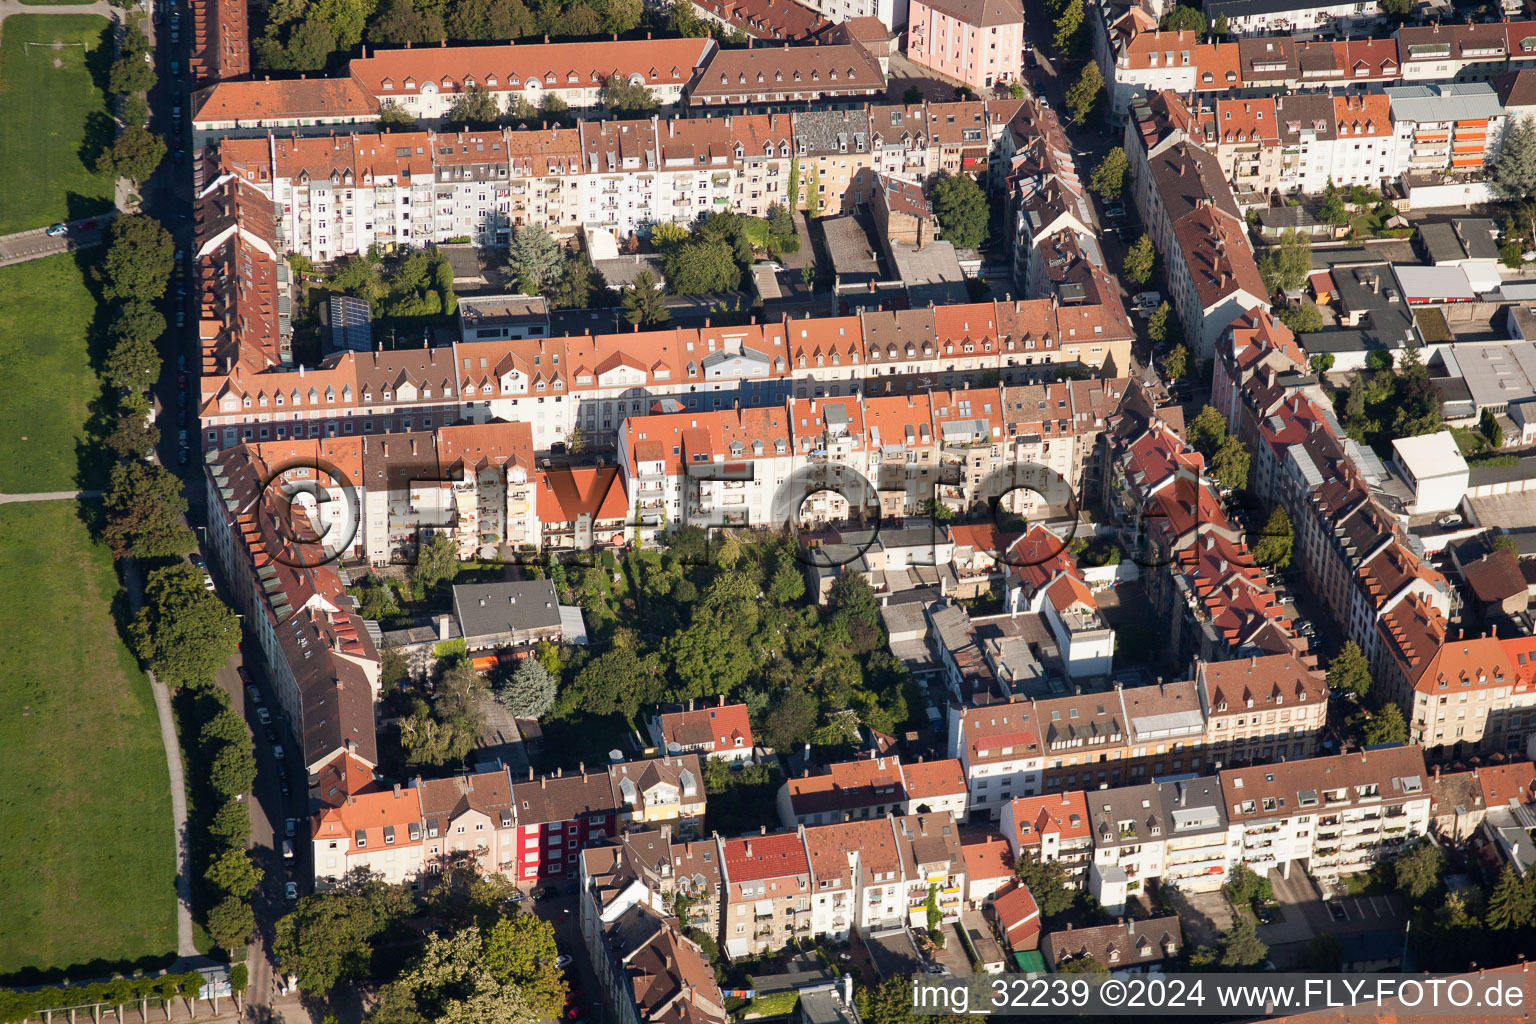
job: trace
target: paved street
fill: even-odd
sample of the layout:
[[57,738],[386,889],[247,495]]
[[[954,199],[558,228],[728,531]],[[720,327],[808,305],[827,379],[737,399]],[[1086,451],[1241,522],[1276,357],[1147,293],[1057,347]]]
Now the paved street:
[[[108,212],[97,217],[85,218],[70,223],[70,229],[64,236],[52,237],[46,234],[47,225],[41,225],[36,229],[0,237],[0,266],[6,266],[99,245],[105,241],[105,228],[108,221],[115,216],[115,212]],[[84,224],[92,224],[91,228],[83,228]]]

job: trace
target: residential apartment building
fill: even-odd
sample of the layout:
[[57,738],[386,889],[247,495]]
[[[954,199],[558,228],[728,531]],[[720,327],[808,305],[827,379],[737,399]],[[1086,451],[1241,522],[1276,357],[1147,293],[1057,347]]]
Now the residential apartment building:
[[580,927],[604,1005],[620,1024],[640,1024],[660,1020],[688,1021],[697,1024],[725,1024],[729,1019],[724,998],[708,961],[694,943],[683,935],[685,923],[642,902],[643,892],[638,884],[620,887],[627,876],[614,877],[597,866],[584,881],[580,911]]
[[513,809],[516,825],[514,847],[516,851],[514,881],[537,882],[553,878],[574,878],[579,874],[581,850],[619,832],[620,809],[608,770],[588,772],[583,768],[568,775],[562,771],[535,778],[531,769],[528,780],[512,783]]
[[907,34],[907,57],[914,62],[970,86],[977,92],[984,94],[995,86],[1019,81],[1024,39],[1024,20],[1022,7],[1017,0],[910,0]]
[[874,192],[873,156],[870,147],[868,116],[866,110],[829,110],[798,111],[793,114],[794,144],[798,167],[798,187],[797,206],[825,216],[835,216],[869,202]]
[[1394,126],[1398,165],[1404,171],[1424,172],[1465,171],[1482,166],[1494,157],[1507,115],[1494,87],[1488,82],[1443,82],[1434,84],[1396,86],[1385,90]]
[[1213,21],[1219,17],[1226,19],[1229,33],[1240,36],[1255,35],[1287,34],[1295,37],[1308,37],[1324,32],[1335,32],[1342,36],[1358,34],[1375,26],[1382,16],[1379,4],[1373,1],[1364,3],[1317,0],[1306,2],[1299,0],[1279,5],[1261,0],[1209,0],[1205,5],[1206,15]]
[[1288,878],[1292,861],[1305,861],[1306,871],[1325,885],[1395,856],[1428,831],[1430,800],[1423,754],[1417,746],[1399,746],[1220,772],[1221,787],[1230,823],[1241,834],[1241,859],[1257,872],[1276,867]]
[[906,879],[898,834],[892,817],[887,815],[866,821],[854,821],[804,828],[805,845],[815,883],[810,930],[815,934],[845,942],[855,930],[862,934],[904,927],[909,923]]
[[1224,885],[1229,866],[1237,860],[1238,845],[1228,829],[1219,781],[1208,777],[1182,781],[1139,785],[1093,792],[1087,795],[1093,833],[1093,860],[1089,874],[1089,890],[1109,914],[1122,913],[1128,897],[1144,892],[1149,882],[1156,881],[1190,892],[1212,892]]
[[1536,731],[1536,687],[1532,677],[1536,667],[1536,641],[1529,637],[1500,638],[1487,636],[1444,639],[1430,655],[1412,666],[1402,688],[1390,695],[1402,705],[1411,740],[1424,748],[1430,759],[1459,759],[1472,753],[1519,755],[1526,752],[1531,734]]
[[906,906],[905,923],[915,928],[927,928],[927,907],[930,897],[936,903],[945,922],[953,923],[959,920],[966,888],[966,864],[955,821],[947,814],[915,814],[892,818],[898,842],[897,847],[901,856]]
[[1196,666],[1195,680],[1203,709],[1208,721],[1204,743],[1213,767],[1230,767],[1247,763],[1261,763],[1284,758],[1290,760],[1315,756],[1318,737],[1326,724],[1328,688],[1324,675],[1292,652],[1219,662],[1201,661]]
[[1000,831],[1011,847],[1014,858],[1027,857],[1046,863],[1061,863],[1069,882],[1079,888],[1085,883],[1093,851],[1093,838],[1085,792],[1081,790],[1064,790],[1058,793],[1029,797],[1016,797],[1003,809],[1000,819]]
[[668,754],[694,753],[707,758],[717,758],[731,763],[750,762],[753,756],[754,742],[746,704],[727,704],[722,695],[716,704],[695,706],[694,700],[685,705],[664,705],[646,721],[649,736],[657,747]]
[[509,775],[504,769],[494,771],[471,774],[466,773],[435,780],[413,779],[411,785],[419,798],[425,845],[425,871],[435,871],[441,863],[472,863],[481,873],[513,876],[518,855],[517,835]]
[[1017,702],[951,710],[948,719],[949,733],[948,754],[960,761],[969,789],[968,809],[973,817],[985,813],[989,819],[999,820],[1005,807],[1016,797],[1028,797],[1040,793],[1046,753],[1032,702]]
[[796,47],[753,47],[743,50],[712,49],[696,65],[696,69],[685,90],[685,104],[692,113],[741,114],[767,113],[816,109],[861,109],[885,93],[886,78],[878,60],[858,41],[846,43]]
[[[396,785],[389,789],[372,789],[363,792],[339,794],[333,801],[323,801],[309,824],[316,887],[337,883],[359,869],[392,884],[406,884],[415,889],[427,863],[423,815],[417,791]],[[433,844],[441,848],[442,836],[433,836]]]
[[738,957],[780,949],[789,941],[811,935],[813,911],[813,881],[803,828],[793,832],[767,834],[766,826],[762,835],[720,841],[724,895],[721,936],[728,955]]
[[686,841],[701,836],[706,799],[701,758],[695,753],[669,754],[657,758],[610,765],[609,772],[618,811],[618,827],[626,831],[633,829],[653,830],[662,826],[668,827],[674,835]]
[[824,772],[787,779],[778,792],[777,804],[780,820],[785,828],[882,818],[889,814],[948,813],[962,821],[966,813],[967,789],[959,760],[952,759],[906,763],[893,754],[831,764]]
[[717,51],[714,41],[707,39],[622,40],[566,43],[514,43],[452,47],[426,47],[365,51],[349,63],[349,74],[384,105],[400,105],[419,120],[434,121],[445,118],[464,91],[483,87],[507,112],[520,99],[539,109],[546,95],[557,97],[573,110],[603,111],[602,88],[613,75],[649,89],[664,109],[678,107],[691,74]]

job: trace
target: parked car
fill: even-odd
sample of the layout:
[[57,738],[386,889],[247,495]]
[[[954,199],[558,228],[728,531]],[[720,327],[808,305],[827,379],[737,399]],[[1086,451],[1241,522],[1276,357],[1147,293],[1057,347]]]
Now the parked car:
[[1263,905],[1255,901],[1253,909],[1258,922],[1265,925],[1273,923],[1274,919],[1274,913]]
[[258,706],[262,703],[258,689],[253,685],[247,684],[245,690],[247,697],[253,706]]
[[185,326],[185,311],[178,309],[176,313],[176,327],[181,328]]
[[1113,220],[1118,220],[1126,217],[1126,210],[1120,206],[1106,208],[1106,218]]
[[285,756],[284,748],[280,745],[273,745],[272,752],[274,759],[279,760],[283,760]]
[[297,826],[297,819],[290,817],[285,820],[285,835],[290,838],[296,836]]
[[51,237],[58,237],[66,235],[68,231],[67,225],[63,223],[56,223],[45,229],[45,233]]
[[556,967],[562,970],[570,966],[573,962],[572,957],[564,953],[560,953],[556,959]]
[[171,73],[173,77],[178,78],[181,76],[181,68],[179,60],[173,60],[171,63]]
[[89,218],[78,224],[79,230],[92,230],[98,227],[98,218]]
[[282,844],[282,855],[284,859],[292,859],[294,855],[292,843],[285,839]]
[[1337,900],[1331,900],[1327,902],[1327,906],[1335,921],[1344,921],[1348,920],[1348,914],[1342,904]]
[[1443,527],[1451,527],[1463,524],[1463,517],[1457,513],[1450,513],[1437,520],[1437,524]]
[[290,787],[286,778],[280,778],[280,789],[281,795],[285,798],[290,795]]
[[275,731],[270,726],[264,727],[264,734],[268,742],[274,744],[278,741],[278,737]]
[[206,569],[206,563],[203,557],[198,552],[193,552],[188,555],[189,562],[195,567],[201,570]]
[[297,883],[293,881],[288,881],[285,886],[285,899],[292,901],[298,899],[298,890]]
[[184,446],[179,448],[178,453],[178,463],[185,466],[189,460],[189,449]]
[[262,725],[266,725],[270,724],[272,720],[270,711],[264,706],[257,707],[257,716],[259,721]]
[[212,592],[216,590],[216,585],[211,575],[205,572],[203,578],[203,583],[206,591]]

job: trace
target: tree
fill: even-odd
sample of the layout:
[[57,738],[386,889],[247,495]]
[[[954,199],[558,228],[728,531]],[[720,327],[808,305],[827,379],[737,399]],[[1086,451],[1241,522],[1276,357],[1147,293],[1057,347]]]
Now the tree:
[[243,963],[238,963],[231,966],[229,970],[229,980],[231,991],[237,1002],[249,986],[249,968]]
[[1190,423],[1185,432],[1190,444],[1209,458],[1215,454],[1228,437],[1228,427],[1225,419],[1216,407],[1206,404]]
[[1179,4],[1163,15],[1160,28],[1165,31],[1189,31],[1199,36],[1205,34],[1207,29],[1207,18],[1198,8]]
[[1506,125],[1501,140],[1497,160],[1492,169],[1494,185],[1505,198],[1513,200],[1530,198],[1536,191],[1536,119],[1527,114]]
[[421,545],[411,571],[413,582],[426,591],[431,591],[444,581],[453,579],[458,570],[458,553],[454,544],[445,533],[436,533]]
[[128,179],[134,182],[142,182],[149,178],[162,162],[167,152],[167,147],[161,138],[152,134],[141,124],[129,123],[116,138],[110,148],[103,150],[98,159],[97,172]]
[[766,745],[773,749],[789,751],[808,740],[816,725],[818,709],[815,701],[803,689],[795,688],[785,692],[775,706],[765,717],[761,734]]
[[1335,226],[1343,226],[1349,222],[1349,214],[1342,196],[1333,183],[1330,177],[1325,184],[1324,201],[1320,211],[1320,217],[1323,222]]
[[331,290],[376,303],[385,296],[386,289],[381,277],[377,258],[371,253],[352,256],[344,260],[330,277],[328,284]]
[[545,1019],[556,1019],[564,1004],[568,986],[561,972],[555,965],[559,952],[553,925],[527,912],[507,917],[500,917],[485,935],[483,959],[492,974],[499,982],[518,985],[535,1013]]
[[775,202],[769,206],[766,217],[770,235],[775,236],[789,236],[797,234],[792,213],[784,204]]
[[1436,842],[1422,838],[1416,845],[1393,862],[1396,886],[1417,902],[1436,888],[1445,866],[1445,858]]
[[208,768],[208,780],[216,792],[230,800],[251,791],[257,772],[256,762],[249,743],[242,745],[230,745],[223,748],[213,759]]
[[1482,412],[1479,424],[1479,431],[1491,446],[1496,449],[1502,447],[1504,440],[1503,430],[1491,408],[1485,407]]
[[648,270],[641,270],[636,275],[631,285],[622,291],[620,300],[625,313],[625,319],[632,324],[647,327],[663,324],[670,320],[670,314],[655,276]]
[[557,681],[538,660],[530,657],[522,660],[510,679],[496,693],[496,700],[516,717],[537,719],[548,713],[555,701]]
[[417,120],[414,114],[399,104],[390,103],[382,106],[377,122],[378,127],[382,132],[392,128],[414,128],[417,124]]
[[229,952],[243,948],[255,928],[254,914],[250,905],[246,900],[230,895],[209,911],[207,921],[207,931],[217,946]]
[[1327,671],[1326,678],[1329,688],[1364,697],[1371,684],[1371,679],[1369,666],[1362,651],[1351,639],[1345,643],[1338,656],[1333,659]]
[[1275,569],[1283,569],[1291,564],[1294,540],[1292,526],[1284,508],[1277,504],[1272,510],[1258,540],[1252,547],[1253,558],[1260,564]]
[[1151,278],[1155,268],[1156,254],[1152,241],[1144,232],[1127,251],[1124,261],[1125,274],[1135,283],[1145,285]]
[[1382,0],[1381,6],[1384,13],[1399,19],[1405,19],[1414,13],[1417,8],[1417,0]]
[[[1148,333],[1152,340],[1160,344],[1171,339],[1178,328],[1177,323],[1173,319],[1172,305],[1165,299],[1154,311],[1148,321]],[[1184,376],[1182,371],[1174,377]]]
[[250,895],[263,876],[263,872],[253,865],[244,847],[228,849],[212,861],[207,872],[207,880],[218,889],[229,896],[243,900]]
[[1223,38],[1227,36],[1229,32],[1229,26],[1226,14],[1219,14],[1211,26],[1211,35],[1216,38]]
[[1233,904],[1240,906],[1267,901],[1273,898],[1273,886],[1267,877],[1256,872],[1245,863],[1240,863],[1231,873],[1227,882],[1224,886],[1226,893]]
[[1316,305],[1309,300],[1304,300],[1298,308],[1283,310],[1279,315],[1280,321],[1297,334],[1314,333],[1323,329],[1324,324],[1322,316]]
[[447,119],[451,123],[462,124],[491,125],[496,123],[502,112],[497,99],[484,86],[476,85],[461,93],[449,111]]
[[156,341],[166,330],[166,320],[152,302],[133,300],[124,303],[118,310],[109,328],[111,335],[119,342],[134,340]]
[[1068,886],[1065,870],[1059,861],[1041,861],[1025,853],[1015,862],[1015,872],[1020,881],[1027,887],[1039,910],[1042,919],[1050,919],[1064,912],[1072,906],[1076,895]]
[[858,986],[856,994],[856,1004],[859,1017],[867,1024],[917,1024],[924,1019],[913,1011],[912,982],[908,976],[897,974],[889,977],[872,987]]
[[[129,28],[125,34],[123,55],[111,65],[108,77],[108,91],[117,96],[147,92],[158,80],[152,65],[144,60],[144,55],[148,50],[148,44],[137,28]],[[128,41],[128,34],[137,35],[139,40],[144,41],[144,49],[135,49]]]
[[1110,974],[1109,968],[1090,954],[1082,954],[1059,962],[1055,968],[1057,974]]
[[204,723],[198,731],[198,741],[204,750],[210,756],[226,745],[238,743],[248,744],[251,738],[248,726],[240,714],[231,707],[225,707]]
[[139,214],[117,216],[112,222],[110,243],[104,260],[96,275],[103,285],[103,296],[109,300],[136,299],[153,302],[163,296],[173,269],[175,244],[171,235],[155,219]]
[[975,249],[987,239],[989,212],[985,195],[973,179],[965,175],[953,175],[941,172],[931,186],[933,208],[944,238],[960,249]]
[[1165,375],[1171,380],[1177,380],[1186,375],[1188,368],[1188,350],[1184,345],[1180,344],[1174,347],[1164,359],[1162,368]]
[[606,282],[603,276],[593,265],[586,253],[572,252],[566,258],[560,277],[546,293],[552,309],[589,309],[598,305],[593,298],[606,292]]
[[1116,146],[1109,151],[1094,170],[1089,187],[1106,200],[1113,201],[1122,197],[1128,165],[1126,155],[1122,147]]
[[396,45],[429,42],[447,38],[447,33],[440,15],[434,11],[422,11],[410,0],[385,0],[369,24],[366,33],[368,40],[376,44]]
[[1074,44],[1085,17],[1085,9],[1083,0],[1067,0],[1056,17],[1054,25],[1053,46],[1059,54],[1064,53]]
[[1314,935],[1303,954],[1300,963],[1296,966],[1299,970],[1322,973],[1336,973],[1340,970],[1343,946],[1340,940],[1329,932],[1321,932]]
[[[1073,120],[1080,123],[1085,122],[1097,103],[1104,90],[1104,79],[1096,61],[1090,60],[1084,64],[1082,72],[1076,82],[1066,92],[1066,103]],[[1081,5],[1081,0],[1070,0],[1074,4]]]
[[246,804],[243,800],[230,799],[225,802],[215,814],[208,827],[211,835],[225,845],[243,847],[251,834],[251,822]]
[[486,682],[467,659],[462,659],[442,675],[436,686],[433,703],[429,705],[419,697],[414,698],[400,722],[401,738],[407,761],[411,765],[440,767],[462,761],[474,747],[476,736],[485,723],[483,701],[490,694]]
[[1312,356],[1309,362],[1309,367],[1315,376],[1321,377],[1330,371],[1335,364],[1335,356],[1331,353],[1322,353]]
[[665,272],[670,290],[675,294],[695,295],[734,291],[739,287],[741,274],[733,246],[724,240],[699,238],[673,249],[665,255]]
[[1301,287],[1311,272],[1311,243],[1310,236],[1294,229],[1287,229],[1282,235],[1278,245],[1265,251],[1259,260],[1259,269],[1266,288],[1270,293],[1292,291]]
[[1246,914],[1238,914],[1233,926],[1221,936],[1221,965],[1229,969],[1238,970],[1256,967],[1266,959],[1269,947],[1257,936],[1255,919]]
[[302,898],[294,910],[277,921],[272,950],[281,959],[285,972],[296,975],[300,989],[319,996],[331,990],[339,981],[364,976],[371,961],[371,940],[389,925],[411,914],[415,902],[407,889],[355,874],[339,887]]
[[1364,730],[1364,742],[1368,746],[1406,743],[1408,738],[1407,727],[1401,712],[1395,703],[1387,703],[1366,722]]
[[942,923],[943,919],[943,913],[938,904],[938,887],[936,883],[930,883],[925,904],[927,931],[937,946],[943,947]]
[[158,444],[160,439],[160,430],[153,426],[145,427],[144,414],[140,412],[133,415],[125,415],[120,412],[113,429],[105,439],[105,443],[120,459],[146,459]]
[[1236,435],[1229,435],[1212,458],[1211,476],[1226,490],[1241,490],[1247,487],[1251,463],[1251,457],[1246,447]]
[[479,927],[470,926],[448,936],[430,934],[416,963],[403,974],[398,983],[412,994],[423,1018],[436,1024],[536,1024],[538,1017],[518,983],[498,979],[484,958],[484,943]]
[[519,228],[509,247],[508,254],[509,268],[518,282],[519,290],[525,294],[538,294],[563,271],[564,255],[562,247],[541,224],[529,224]]
[[653,112],[659,109],[659,102],[649,88],[640,83],[632,83],[617,75],[610,76],[601,91],[601,100],[615,118],[636,118],[647,117]]
[[195,546],[195,538],[181,520],[188,508],[181,492],[181,480],[161,466],[139,462],[130,462],[113,466],[104,499],[106,521],[103,534],[115,557],[158,558],[183,555]]
[[160,356],[153,340],[135,337],[121,339],[111,350],[103,366],[103,375],[111,387],[119,389],[143,391],[152,387],[158,377],[161,367]]
[[1485,917],[1486,926],[1495,931],[1501,931],[1523,928],[1531,924],[1536,912],[1536,900],[1529,885],[1525,884],[1510,864],[1505,864],[1489,896]]
[[211,682],[215,674],[235,652],[240,636],[239,621],[231,610],[204,587],[201,573],[183,560],[150,572],[144,587],[144,602],[131,624],[130,632],[137,654],[152,666],[160,681],[170,686],[202,686]]

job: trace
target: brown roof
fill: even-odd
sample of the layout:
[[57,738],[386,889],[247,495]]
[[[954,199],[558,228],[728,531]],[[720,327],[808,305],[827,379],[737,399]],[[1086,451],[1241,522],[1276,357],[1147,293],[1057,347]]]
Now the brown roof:
[[350,74],[375,95],[416,95],[424,83],[431,83],[441,92],[452,93],[472,82],[488,86],[493,78],[498,89],[519,88],[529,80],[540,80],[547,88],[594,87],[615,73],[626,78],[639,74],[648,86],[682,85],[714,44],[710,39],[646,39],[540,44],[518,43],[453,47],[425,47],[381,50],[350,61]]
[[[918,0],[932,9],[969,25],[981,27],[1022,24],[1024,19],[1023,9],[1020,0]],[[912,20],[916,22],[918,18],[914,16]]]
[[1138,921],[1124,919],[1114,924],[1085,928],[1073,928],[1047,933],[1042,940],[1041,949],[1048,966],[1054,969],[1064,961],[1087,955],[1106,967],[1143,962],[1155,962],[1177,954],[1182,946],[1179,920],[1175,915]]
[[756,97],[765,94],[799,94],[806,96],[876,95],[885,92],[885,77],[878,62],[861,44],[853,43],[809,46],[754,47],[748,49],[716,50],[698,70],[688,88],[689,103],[714,100],[725,101],[734,96]]
[[1464,579],[1478,600],[1485,603],[1499,603],[1507,599],[1527,592],[1527,586],[1515,555],[1507,549],[1501,547],[1482,558],[1462,566]]
[[905,780],[907,796],[913,800],[966,792],[966,787],[959,759],[944,759],[935,761],[901,765],[900,770]]
[[[1309,813],[1327,806],[1348,806],[1361,799],[1356,787],[1375,784],[1376,793],[1366,799],[1392,802],[1428,797],[1427,776],[1422,748],[1415,746],[1394,746],[1340,755],[1221,771],[1220,779],[1230,821],[1235,824],[1250,820]],[[1342,800],[1336,803],[1329,800],[1328,793],[1342,790]]]
[[[861,887],[873,883],[877,874],[900,871],[901,863],[896,836],[889,818],[883,817],[875,820],[853,821],[806,828],[805,843],[810,856],[811,867],[818,886],[824,881],[832,882],[829,888]],[[852,878],[851,865],[856,856],[862,875],[857,879]]]
[[194,121],[248,120],[274,118],[335,118],[342,116],[366,117],[378,114],[380,102],[353,78],[314,78],[288,81],[255,81],[221,82],[199,92],[196,97]]
[[442,779],[424,780],[418,778],[413,784],[419,794],[422,815],[431,829],[439,822],[445,831],[449,823],[473,810],[490,818],[493,827],[510,827],[515,822],[509,778],[505,770],[473,774],[465,773]]
[[1197,682],[1204,690],[1204,698],[1211,716],[1246,713],[1250,699],[1256,709],[1324,701],[1328,695],[1325,676],[1308,667],[1296,654],[1278,654],[1264,657],[1251,657],[1218,662],[1201,662],[1197,671]]
[[514,784],[512,788],[515,813],[520,826],[566,821],[589,815],[605,815],[617,812],[617,802],[608,771],[585,772],[581,771],[569,775],[557,774]]

